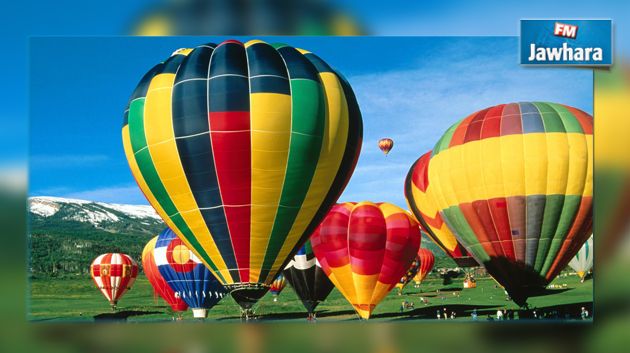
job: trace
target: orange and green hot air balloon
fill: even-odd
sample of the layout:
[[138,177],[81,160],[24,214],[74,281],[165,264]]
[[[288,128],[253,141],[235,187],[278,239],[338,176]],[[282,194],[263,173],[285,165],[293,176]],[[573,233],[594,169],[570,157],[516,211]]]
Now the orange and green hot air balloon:
[[310,238],[313,251],[326,274],[336,287],[353,306],[361,318],[368,319],[375,307],[394,287],[409,268],[417,253],[421,239],[417,222],[404,210],[392,204],[364,202],[356,203],[349,202],[335,205]]
[[343,77],[315,54],[282,44],[269,44],[256,40],[245,43],[229,40],[218,45],[210,43],[191,49],[178,49],[167,60],[154,66],[141,80],[132,95],[124,119],[122,133],[125,153],[135,179],[150,203],[167,224],[227,288],[243,309],[248,310],[268,289],[273,280],[321,221],[342,192],[354,168],[361,147],[362,125],[360,111],[351,87]]
[[390,138],[383,138],[378,141],[378,146],[381,151],[386,155],[390,152],[394,145],[394,141]]
[[420,157],[412,166],[407,175],[405,183],[405,195],[409,208],[418,221],[425,235],[429,238],[454,260],[458,266],[465,267],[472,267],[478,265],[474,258],[470,256],[464,247],[458,242],[456,237],[444,221],[439,211],[435,194],[432,187],[429,183],[429,172],[428,168],[431,155],[431,151]]
[[435,258],[433,253],[429,249],[423,248],[418,249],[418,257],[420,264],[419,268],[416,275],[413,279],[416,285],[420,285],[429,272],[432,270],[435,263]]
[[436,144],[428,162],[428,184],[432,189],[433,199],[439,214],[460,243],[505,288],[516,303],[525,306],[527,298],[544,288],[569,263],[592,232],[592,207],[593,118],[579,109],[554,103],[523,102],[493,106],[474,113],[449,128]]

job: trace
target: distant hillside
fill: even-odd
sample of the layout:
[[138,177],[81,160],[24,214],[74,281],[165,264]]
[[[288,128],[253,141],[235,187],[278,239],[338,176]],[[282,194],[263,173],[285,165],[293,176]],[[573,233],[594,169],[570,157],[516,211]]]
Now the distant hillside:
[[[45,277],[89,273],[89,266],[92,260],[100,254],[108,252],[121,252],[131,255],[139,264],[142,250],[147,241],[166,227],[151,206],[137,205],[125,205],[52,197],[31,197],[29,201],[29,213],[30,271],[32,275]],[[430,249],[436,257],[436,267],[456,267],[455,263],[436,245],[423,235],[422,247]]]
[[29,201],[29,212],[30,272],[36,276],[56,276],[60,275],[88,273],[91,261],[102,252],[125,252],[139,262],[142,249],[148,240],[164,229],[165,225],[151,206],[110,204],[106,203],[51,197],[31,197]]

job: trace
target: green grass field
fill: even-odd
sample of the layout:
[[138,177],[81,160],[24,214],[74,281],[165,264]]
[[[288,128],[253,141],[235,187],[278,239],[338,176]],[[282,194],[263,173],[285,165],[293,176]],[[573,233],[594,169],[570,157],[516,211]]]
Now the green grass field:
[[[155,299],[149,282],[141,274],[133,287],[119,302],[117,314],[113,315],[108,303],[89,278],[35,279],[31,281],[28,319],[34,321],[95,321],[101,319],[125,319],[130,322],[163,321],[173,320],[170,308],[160,299]],[[413,288],[413,283],[407,286],[402,296],[398,296],[396,288],[377,306],[370,321],[435,320],[437,308],[445,308],[456,313],[456,320],[471,320],[470,315],[473,309],[477,309],[479,320],[486,320],[488,315],[494,315],[499,308],[518,309],[517,305],[507,300],[503,291],[490,277],[477,280],[477,289],[462,289],[462,279],[455,279],[451,285],[443,285],[442,280],[434,279],[425,280],[419,288]],[[586,306],[592,313],[592,280],[580,283],[576,276],[563,276],[556,279],[553,284],[567,287],[548,290],[544,295],[528,299],[528,305],[541,311],[558,310],[575,318],[579,316],[580,306]],[[305,321],[306,313],[301,303],[288,284],[275,303],[270,293],[262,298],[255,309],[259,321],[280,320]],[[338,321],[357,320],[358,316],[342,295],[335,289],[318,308],[318,321]],[[231,297],[227,297],[209,311],[208,321],[240,321],[240,309]],[[402,300],[415,303],[415,309],[400,310]],[[184,320],[194,320],[189,310],[184,316]],[[429,303],[422,303],[420,297],[425,298]]]

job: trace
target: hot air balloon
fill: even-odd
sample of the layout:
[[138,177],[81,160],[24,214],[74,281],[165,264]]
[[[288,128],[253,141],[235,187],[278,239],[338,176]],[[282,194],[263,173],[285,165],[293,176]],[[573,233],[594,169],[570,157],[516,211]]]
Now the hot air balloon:
[[272,293],[273,297],[273,301],[276,302],[278,296],[282,291],[286,285],[286,281],[284,276],[281,274],[277,276],[277,277],[272,283],[270,287],[270,292]]
[[325,300],[335,286],[329,279],[316,258],[313,252],[310,240],[305,243],[305,244],[288,264],[283,272],[284,276],[302,302],[308,313],[308,321],[314,320],[316,316],[315,310],[319,303]]
[[420,261],[418,257],[419,256],[416,256],[405,274],[401,277],[399,281],[396,285],[396,287],[398,290],[398,294],[401,295],[404,288],[417,274],[420,266]]
[[460,243],[502,285],[517,304],[524,306],[528,297],[541,291],[569,262],[592,232],[592,170],[593,118],[579,109],[554,103],[523,102],[494,106],[472,114],[449,128],[436,144],[428,162],[428,184],[432,189],[433,199],[441,217]]
[[122,133],[125,153],[135,179],[150,203],[167,224],[227,288],[246,313],[266,293],[273,280],[321,221],[343,190],[354,168],[360,150],[362,134],[361,115],[352,89],[344,78],[313,53],[281,44],[272,45],[256,40],[245,43],[229,40],[217,45],[210,43],[191,49],[178,49],[168,59],[152,68],[141,80],[131,97],[124,119]]
[[417,219],[425,235],[435,243],[461,267],[470,267],[478,265],[474,258],[470,256],[466,250],[457,240],[455,236],[444,221],[437,206],[436,194],[433,192],[433,188],[429,183],[428,177],[429,173],[428,169],[431,152],[428,152],[420,157],[412,166],[407,175],[405,183],[405,195],[409,208]]
[[183,299],[192,310],[194,317],[202,319],[207,317],[207,311],[215,305],[227,294],[226,290],[197,257],[175,234],[172,230],[165,228],[158,236],[154,251],[155,261],[161,275],[175,292],[175,296]]
[[591,236],[584,244],[580,249],[573,259],[569,262],[569,266],[574,270],[575,270],[580,279],[582,283],[586,276],[591,269],[593,265],[594,254],[593,249],[593,236]]
[[378,146],[381,151],[387,156],[391,149],[392,149],[394,145],[394,141],[392,139],[388,138],[383,138],[378,141]]
[[404,210],[392,204],[364,202],[356,203],[349,202],[335,205],[311,237],[311,243],[315,254],[324,271],[335,286],[353,306],[360,317],[367,320],[376,306],[395,286],[414,260],[420,244],[420,235],[417,222]]
[[142,264],[144,273],[154,290],[160,297],[164,299],[174,312],[184,312],[188,309],[188,305],[186,303],[180,296],[176,295],[174,290],[170,287],[160,272],[155,261],[154,252],[158,236],[156,236],[149,241],[145,246],[142,253]]
[[413,277],[416,286],[419,286],[426,276],[433,268],[435,262],[435,258],[433,253],[428,249],[424,248],[420,248],[417,255],[419,260],[420,264],[418,271],[414,278]]
[[99,256],[93,261],[90,267],[90,272],[95,284],[109,302],[114,311],[118,301],[132,286],[138,274],[138,267],[136,263],[130,256],[120,253],[107,253]]

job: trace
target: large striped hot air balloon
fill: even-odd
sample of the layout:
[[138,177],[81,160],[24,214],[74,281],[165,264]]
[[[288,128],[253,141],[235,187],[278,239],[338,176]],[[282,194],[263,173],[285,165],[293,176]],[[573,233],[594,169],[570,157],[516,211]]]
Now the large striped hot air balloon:
[[93,261],[90,267],[90,272],[94,282],[97,287],[109,302],[114,311],[118,301],[132,286],[138,274],[138,267],[136,263],[130,256],[120,253],[107,253],[99,256]]
[[217,45],[211,43],[194,48],[177,50],[171,57],[151,69],[142,79],[132,95],[124,119],[122,133],[125,152],[133,175],[148,200],[169,226],[230,291],[235,300],[247,311],[265,293],[273,280],[321,221],[343,190],[355,166],[361,145],[362,125],[359,109],[351,88],[344,78],[313,53],[281,44],[269,44],[256,40],[245,43],[229,40]]
[[227,294],[226,290],[214,276],[176,235],[172,230],[165,228],[158,236],[154,252],[155,259],[159,272],[173,290],[176,296],[183,299],[191,309],[195,318],[207,318],[207,311],[213,307]]
[[433,187],[429,183],[429,175],[428,168],[431,155],[431,151],[420,157],[412,166],[407,175],[405,183],[405,195],[409,208],[417,219],[425,235],[435,243],[447,254],[455,261],[458,266],[465,267],[477,266],[477,262],[471,257],[463,246],[459,244],[455,236],[444,221],[439,211],[436,195],[433,191]]
[[315,310],[319,303],[325,300],[335,286],[329,279],[316,258],[313,252],[310,240],[305,243],[305,244],[288,264],[283,272],[284,276],[302,302],[308,313],[308,320],[315,318]]
[[184,300],[178,295],[175,292],[168,284],[160,272],[155,261],[154,253],[157,240],[157,236],[149,241],[145,246],[142,253],[142,264],[144,273],[156,293],[171,307],[174,312],[183,312],[187,310],[188,306]]
[[593,236],[591,236],[584,244],[580,249],[577,254],[573,257],[569,263],[569,265],[577,274],[583,283],[586,276],[593,266],[594,255],[593,246]]
[[428,184],[432,188],[436,207],[447,226],[471,255],[505,288],[516,303],[524,306],[528,297],[544,288],[569,262],[592,232],[592,171],[593,119],[589,114],[575,108],[554,103],[524,102],[494,106],[472,114],[448,129],[435,146],[428,163]]
[[420,285],[421,283],[427,275],[432,270],[434,266],[435,260],[434,254],[429,249],[423,248],[418,249],[418,257],[420,264],[418,271],[414,278],[413,278],[416,285]]
[[420,234],[417,222],[406,211],[392,204],[367,202],[349,203],[335,205],[310,238],[313,250],[323,269],[337,288],[353,306],[361,318],[368,319],[375,307],[395,286],[414,260],[420,244]]

